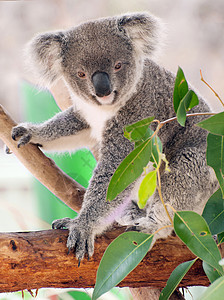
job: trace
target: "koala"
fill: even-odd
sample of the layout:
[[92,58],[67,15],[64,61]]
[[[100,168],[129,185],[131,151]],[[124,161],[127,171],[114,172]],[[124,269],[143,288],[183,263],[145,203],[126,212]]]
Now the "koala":
[[[69,232],[67,243],[68,250],[74,250],[80,263],[86,253],[90,258],[94,251],[94,236],[101,234],[115,222],[146,233],[153,233],[163,226],[170,224],[157,192],[150,198],[144,210],[137,207],[137,191],[140,179],[130,185],[111,202],[106,201],[107,188],[113,174],[125,157],[134,149],[134,144],[124,137],[123,130],[125,126],[151,116],[163,121],[175,116],[172,102],[175,77],[171,72],[158,65],[155,61],[156,53],[160,49],[161,23],[159,19],[147,13],[134,13],[118,16],[99,19],[81,24],[68,30],[45,33],[36,36],[28,45],[28,55],[34,72],[40,80],[40,85],[49,88],[59,80],[63,80],[70,94],[73,104],[70,108],[57,114],[42,124],[22,123],[12,129],[12,138],[18,141],[18,147],[30,143],[35,143],[47,151],[71,151],[84,147],[99,146],[99,159],[85,195],[81,211],[75,219],[66,218],[54,221],[52,227],[56,229],[68,228]],[[176,210],[192,210],[200,212],[207,199],[212,195],[217,185],[214,175],[206,163],[206,132],[194,125],[204,117],[199,116],[188,119],[184,128],[175,121],[168,123],[160,130],[159,135],[163,145],[163,150],[169,163],[170,172],[161,171],[161,182],[164,201],[171,204]],[[211,111],[207,103],[200,97],[200,104],[190,111],[194,113]],[[171,233],[171,228],[158,233],[157,238],[165,237]],[[155,125],[150,126],[155,130]]]

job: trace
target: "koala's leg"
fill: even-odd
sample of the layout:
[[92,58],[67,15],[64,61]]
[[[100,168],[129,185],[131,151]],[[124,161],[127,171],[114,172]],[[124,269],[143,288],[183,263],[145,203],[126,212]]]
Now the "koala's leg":
[[12,129],[12,137],[14,140],[18,140],[18,147],[19,147],[28,143],[32,143],[40,145],[44,150],[49,151],[56,151],[71,150],[83,147],[84,146],[92,146],[93,142],[90,136],[90,130],[89,126],[81,116],[71,108],[59,113],[52,118],[44,122],[39,124],[27,123],[22,123],[18,125]]
[[[211,168],[206,165],[205,152],[200,149],[194,148],[187,148],[178,153],[174,158],[170,160],[169,164],[171,171],[162,174],[161,179],[162,194],[164,201],[172,206],[177,210],[192,210],[200,214],[206,202],[217,188],[217,181]],[[167,225],[170,225],[170,221],[167,215],[159,197],[158,192],[154,192],[156,193],[148,200],[146,217],[139,218],[133,221],[133,226],[136,226],[137,230],[149,233],[153,233],[159,229]],[[167,237],[172,231],[171,228],[160,230],[155,239]],[[173,211],[167,207],[172,219],[173,217]]]

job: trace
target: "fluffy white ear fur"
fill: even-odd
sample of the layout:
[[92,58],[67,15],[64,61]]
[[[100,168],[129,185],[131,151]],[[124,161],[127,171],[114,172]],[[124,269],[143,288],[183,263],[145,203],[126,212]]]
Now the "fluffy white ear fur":
[[48,88],[62,76],[60,76],[61,72],[61,47],[63,40],[64,36],[62,32],[57,32],[53,33],[47,33],[35,36],[26,46],[25,51],[27,65],[31,70],[36,77],[38,84],[42,87],[46,87]]
[[151,59],[156,59],[161,50],[165,31],[162,21],[158,18],[154,16],[147,13],[134,13],[125,15],[119,17],[118,21],[118,25],[121,30],[123,29],[124,31],[133,42],[137,54],[141,56],[148,57]]

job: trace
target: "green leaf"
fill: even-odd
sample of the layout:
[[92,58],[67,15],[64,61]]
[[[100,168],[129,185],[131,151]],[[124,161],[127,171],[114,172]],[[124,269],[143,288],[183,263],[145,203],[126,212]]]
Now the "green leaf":
[[224,231],[224,198],[223,200],[221,189],[218,189],[210,198],[207,202],[203,211],[202,215],[203,217],[206,221],[213,236],[214,235],[220,233]]
[[176,113],[177,117],[177,121],[178,121],[180,125],[184,127],[185,125],[186,119],[186,115],[187,111],[194,107],[194,106],[198,105],[199,101],[197,95],[191,90],[190,89],[184,97],[180,102]]
[[[158,143],[159,152],[162,153],[162,144],[160,139],[156,134],[152,139],[152,154],[150,158],[150,161],[154,163],[155,161],[158,165],[159,159],[159,154],[157,150],[157,145]],[[135,142],[135,148],[142,144],[145,141],[151,137],[154,133],[154,131],[148,127],[147,132],[146,130],[145,136],[141,139],[143,140]]]
[[[162,143],[159,137],[158,136],[154,136],[152,140],[152,154],[150,160],[150,161],[154,163],[154,162],[158,164],[159,162],[159,153],[162,153]],[[157,143],[158,145],[159,152],[158,153],[157,147]]]
[[150,159],[152,151],[152,140],[148,139],[143,143],[132,151],[121,163],[113,175],[109,184],[107,192],[107,200],[111,201],[120,193],[133,182],[142,174],[144,168],[148,163]]
[[206,290],[198,299],[199,300],[219,300],[223,299],[224,291],[224,276],[222,276],[209,286]]
[[201,128],[205,129],[211,133],[217,135],[224,135],[224,112],[221,112],[209,118],[204,120],[197,124],[197,126],[201,127]]
[[175,81],[173,97],[173,104],[175,112],[177,113],[178,108],[181,101],[184,98],[188,91],[188,84],[185,77],[183,70],[179,67],[178,68],[178,69]]
[[206,156],[207,160],[207,164],[213,168],[215,172],[217,178],[219,182],[220,187],[222,191],[222,195],[224,198],[224,136],[212,135],[214,134],[209,133],[207,139],[207,151]]
[[174,271],[171,274],[168,280],[166,285],[163,289],[160,295],[159,300],[165,300],[169,299],[169,298],[175,290],[183,278],[195,262],[198,259],[196,258],[193,260],[182,263],[176,267]]
[[137,122],[133,124],[126,126],[124,130],[124,136],[132,142],[141,141],[145,135],[149,126],[154,119],[154,117],[150,117],[145,119],[144,119]]
[[[144,136],[142,136],[141,140],[139,140],[135,141],[135,148],[142,144],[144,142],[151,137],[154,133],[154,131],[148,127],[146,131]],[[154,140],[154,137],[153,138]]]
[[146,204],[148,199],[152,196],[155,191],[157,184],[157,171],[155,170],[150,172],[149,172],[143,179],[139,188],[138,195],[138,200],[139,198],[138,205],[140,209],[144,208]]
[[203,261],[203,263],[202,263],[204,271],[208,278],[211,283],[213,282],[220,277],[220,275],[215,268],[214,268],[207,263],[208,262]]
[[154,235],[149,235],[144,233],[138,232],[125,232],[119,236],[109,245],[104,254],[102,258],[98,269],[97,274],[96,282],[92,298],[92,300],[96,299],[116,285],[124,279],[141,261],[144,257],[148,251],[152,241]]
[[220,274],[224,274],[222,267],[219,264],[221,257],[219,250],[211,234],[207,224],[203,218],[203,217],[196,213],[191,211],[177,211],[174,216],[174,229],[176,233],[179,237],[196,256],[205,261],[217,270]]

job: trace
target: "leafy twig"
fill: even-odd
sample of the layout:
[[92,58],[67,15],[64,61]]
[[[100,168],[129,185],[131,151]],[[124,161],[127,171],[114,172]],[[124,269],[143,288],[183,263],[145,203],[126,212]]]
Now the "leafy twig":
[[[206,112],[204,113],[195,113],[187,114],[186,117],[202,116],[212,116],[216,114],[217,113],[210,112]],[[177,117],[173,117],[171,118],[161,122],[159,125],[159,129],[161,129],[163,125],[164,125],[173,121],[177,120]]]

